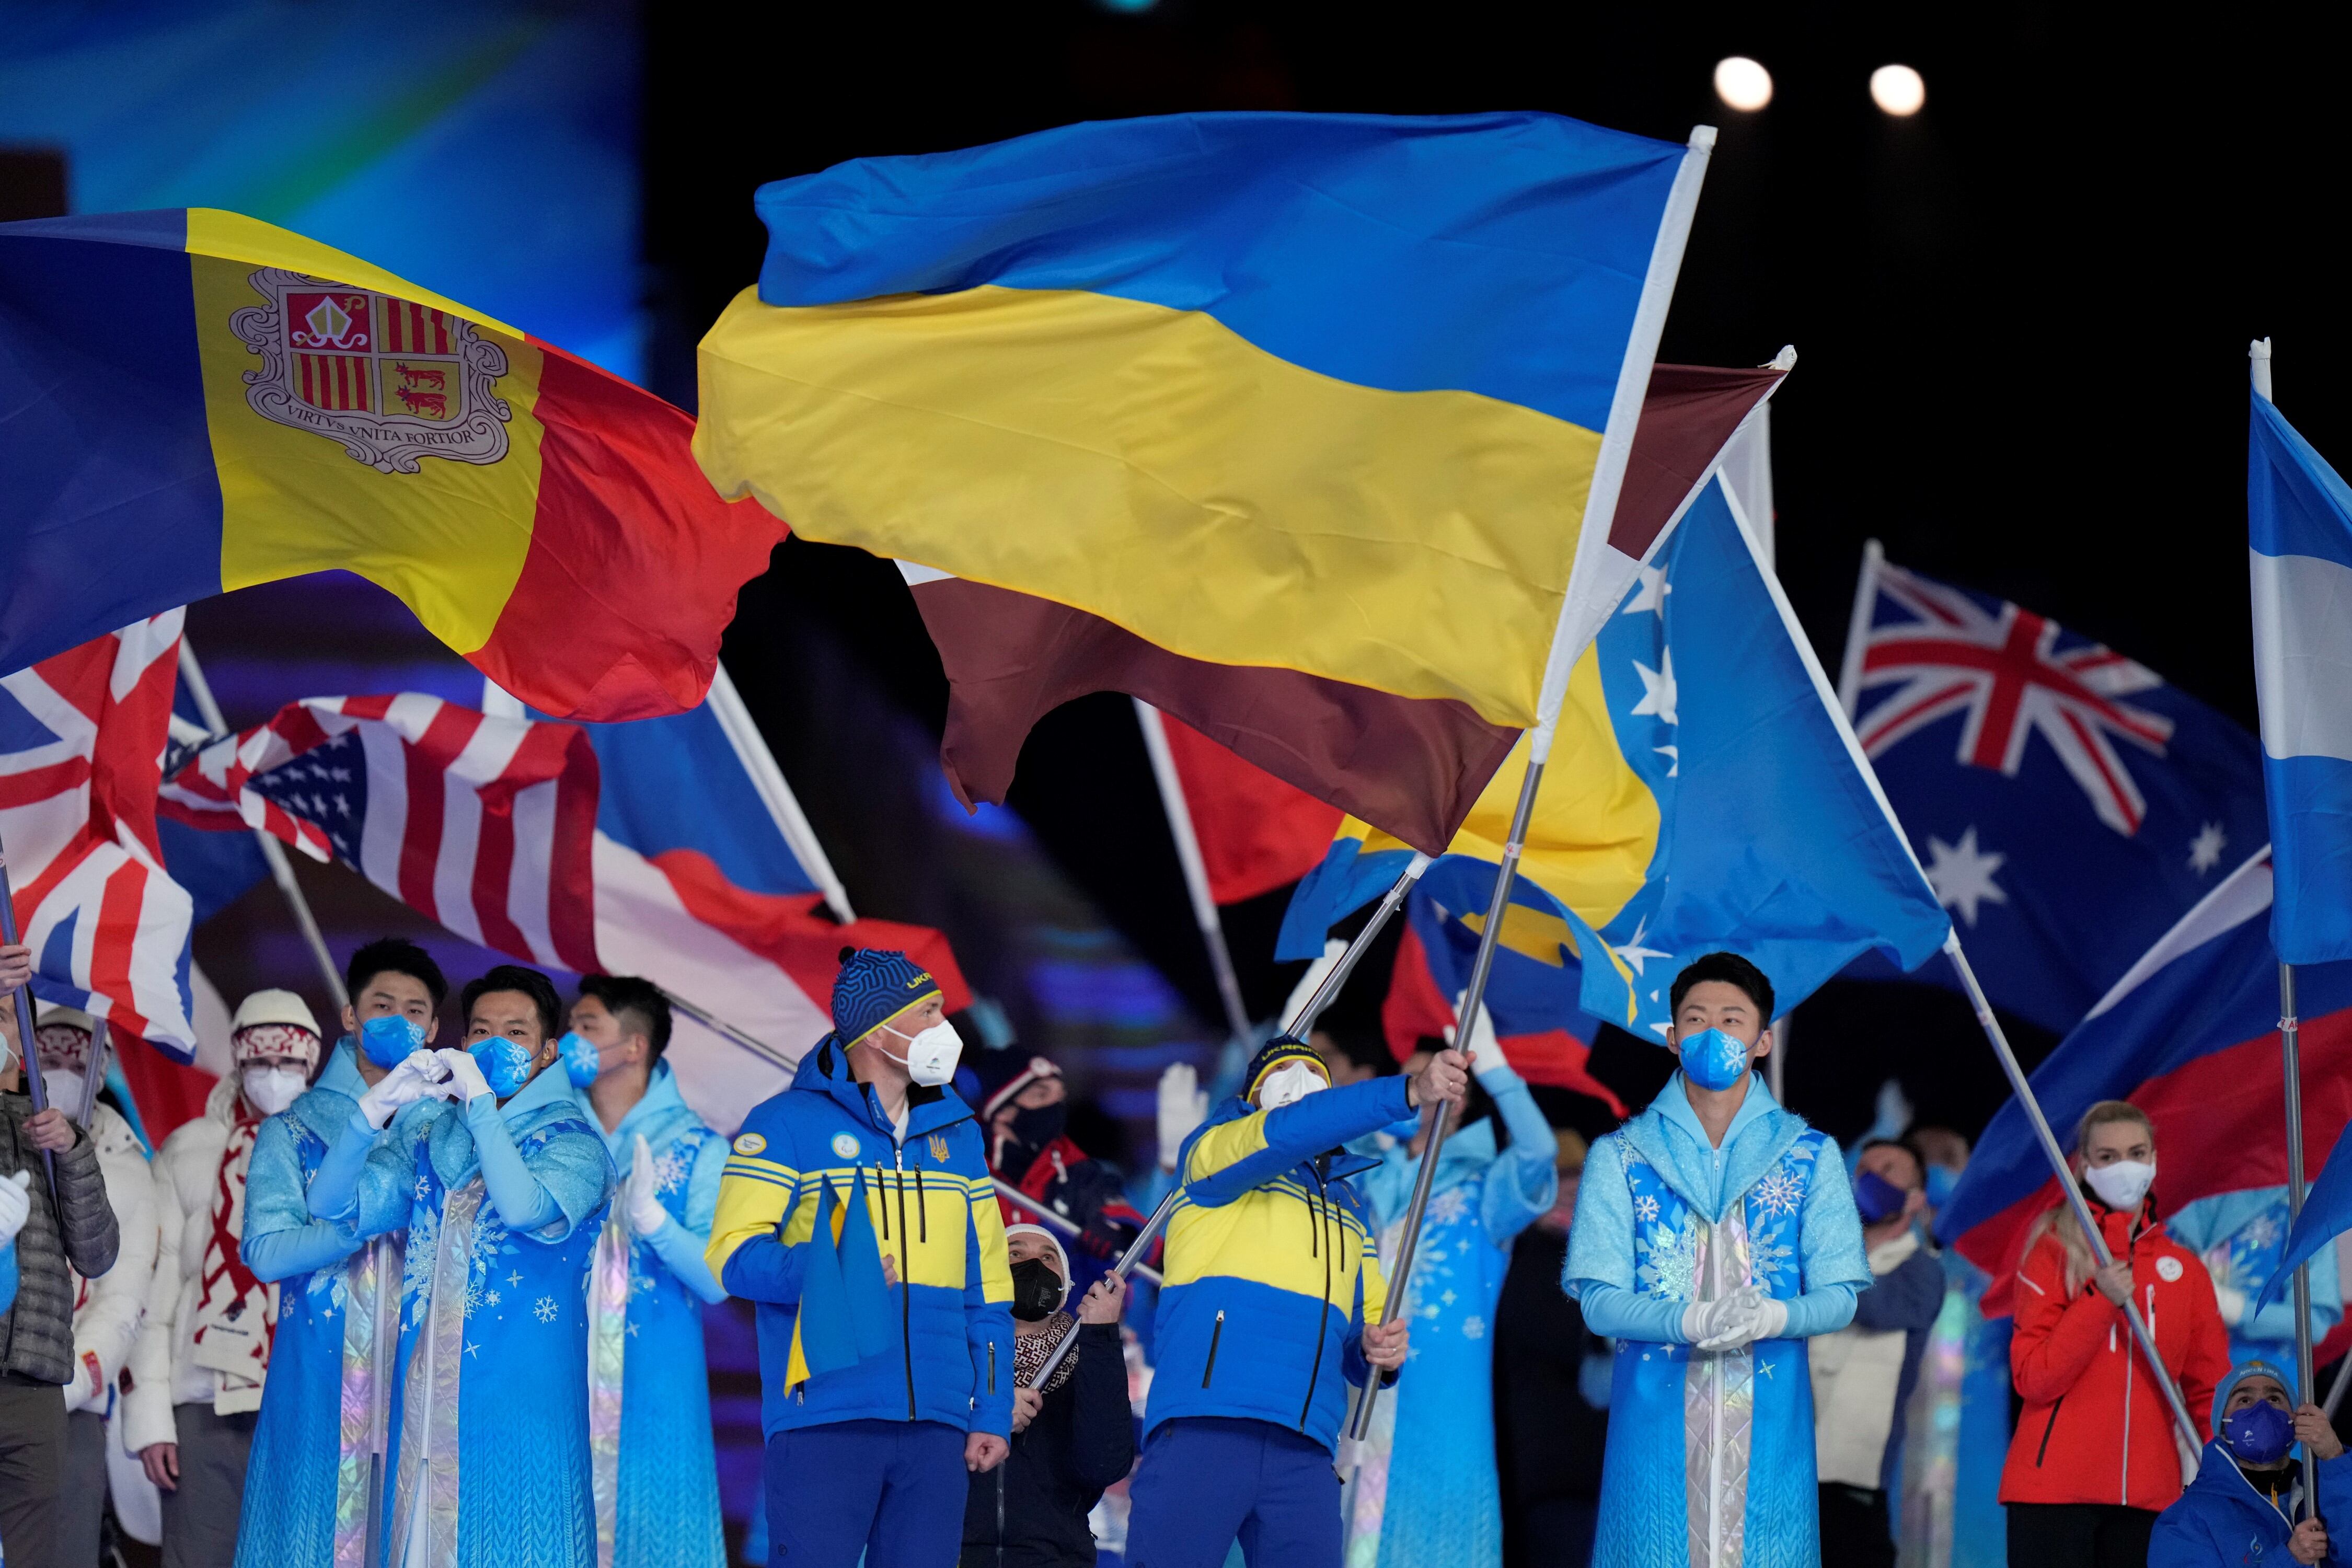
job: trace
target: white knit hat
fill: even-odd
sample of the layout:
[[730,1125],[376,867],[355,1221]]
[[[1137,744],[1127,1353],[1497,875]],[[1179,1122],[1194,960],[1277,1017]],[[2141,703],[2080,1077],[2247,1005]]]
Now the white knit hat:
[[1058,1261],[1063,1290],[1062,1299],[1056,1309],[1066,1306],[1072,1289],[1072,1274],[1067,1254],[1059,1237],[1045,1227],[1034,1224],[1020,1223],[1007,1226],[1004,1233],[1008,1243],[1014,1235],[1030,1234],[1043,1237],[1052,1248]]
[[232,1022],[231,1044],[234,1057],[239,1063],[258,1055],[298,1055],[316,1065],[322,1043],[320,1028],[307,1003],[297,993],[280,988],[268,988],[248,994],[239,1005]]
[[83,1010],[55,1004],[45,1004],[40,1009],[37,1023],[37,1029],[58,1026],[73,1027],[95,1035],[95,1020],[92,1015]]

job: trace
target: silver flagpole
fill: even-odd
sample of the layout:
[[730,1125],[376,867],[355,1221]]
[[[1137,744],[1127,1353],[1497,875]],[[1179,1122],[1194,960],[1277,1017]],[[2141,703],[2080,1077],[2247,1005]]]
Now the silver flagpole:
[[[330,952],[321,931],[278,839],[257,827],[252,831],[273,879],[289,904],[299,930],[338,1007],[349,1007],[351,1000],[341,973]],[[184,630],[179,643],[179,671],[206,728],[216,737],[231,734]]]
[[1195,920],[1211,961],[1216,984],[1233,1037],[1245,1041],[1251,1035],[1251,1024],[1210,885],[1189,805],[1159,711],[1140,698],[1132,699]]
[[[13,993],[12,1002],[18,1026],[20,1071],[35,1113],[47,1109],[48,1103],[37,1056],[36,1026],[30,979]],[[17,945],[19,939],[5,846],[0,844],[0,945]],[[51,1204],[61,1204],[58,1192],[54,1158],[50,1151],[43,1149],[42,1159]],[[64,1235],[64,1225],[60,1216],[58,1235]]]
[[106,1019],[93,1019],[92,1041],[80,1102],[75,1117],[77,1122],[86,1132],[90,1127],[97,1105],[99,1093],[103,1085],[107,1058],[110,1042],[110,1029]]
[[1416,851],[1400,877],[1386,893],[1328,973],[1296,1015],[1283,1023],[1283,1034],[1305,1041],[1317,1020],[1336,998],[1365,952],[1432,863],[1431,857]]
[[[2103,1268],[2115,1261],[2074,1175],[1963,951],[1956,930],[1943,946],[1965,988],[1981,1027],[1997,1056],[2036,1137],[2098,1265]],[[2180,1433],[2193,1452],[2201,1451],[2205,1439],[2191,1418],[2173,1377],[2158,1353],[2152,1336],[2137,1303],[2126,1300],[2124,1306],[2130,1330],[2168,1404]]]
[[[992,1184],[1000,1198],[1013,1205],[1023,1213],[1037,1215],[1039,1223],[1066,1237],[1076,1239],[1084,1228],[1034,1197],[999,1178],[992,1177]],[[1139,1262],[1132,1266],[1132,1271],[1156,1285],[1163,1282],[1159,1271]],[[1122,1262],[1127,1255],[1123,1250]]]
[[[1139,1270],[1157,1279],[1158,1276],[1141,1267],[1140,1260],[1153,1239],[1169,1220],[1182,1188],[1181,1184],[1164,1195],[1141,1231],[1115,1264],[1112,1271],[1123,1279]],[[1055,1348],[1040,1369],[1031,1386],[1043,1388],[1063,1359],[1075,1345],[1077,1336],[1075,1328]]]

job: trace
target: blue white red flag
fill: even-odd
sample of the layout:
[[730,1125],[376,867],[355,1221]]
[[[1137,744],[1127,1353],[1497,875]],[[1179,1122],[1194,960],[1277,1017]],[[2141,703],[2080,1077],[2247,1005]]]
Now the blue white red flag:
[[2272,917],[2280,959],[2297,965],[2352,958],[2352,489],[2259,393],[2252,399],[2248,496],[2255,665],[2261,715],[2263,774],[2280,889]]
[[[1841,680],[1841,701],[1943,905],[1951,911],[1994,1005],[2055,1032],[2070,1030],[2145,951],[2265,838],[2254,739],[2146,667],[2021,606],[1937,582],[1883,561],[1874,541],[1864,558]],[[1947,965],[1928,965],[1920,978],[1955,984]],[[1855,975],[1892,974],[1877,959],[1864,957]]]
[[131,625],[0,679],[0,842],[5,842],[20,931],[36,956],[35,993],[47,1000],[84,1009],[186,1061],[196,1045],[190,1020],[190,897],[163,870],[156,826],[157,793],[173,692],[183,612],[175,609]]
[[[2155,1194],[2160,1215],[2213,1194],[2284,1184],[2286,1177],[2276,963],[2268,931],[2273,878],[2266,853],[2234,869],[2138,960],[2031,1077],[2030,1083],[2062,1145],[2070,1143],[2080,1117],[2099,1100],[2127,1099],[2152,1118],[2158,1153]],[[2061,1196],[2022,1110],[2012,1098],[1991,1120],[1937,1221],[1937,1235],[1995,1277],[1984,1300],[1987,1315],[2006,1313],[2016,1254],[2028,1224]],[[2352,1116],[2352,963],[2300,971],[2305,1157],[2325,1160]]]
[[[648,856],[604,831],[599,758],[588,731],[580,725],[487,715],[428,695],[315,699],[287,706],[267,724],[208,746],[165,782],[163,809],[190,825],[228,832],[258,826],[318,859],[338,859],[453,932],[508,955],[553,969],[641,974],[794,1058],[828,1029],[831,984],[842,945],[905,949],[940,978],[952,1007],[969,999],[944,938],[927,929],[872,920],[840,925],[814,912],[822,895],[755,893],[731,881],[708,852],[674,846]],[[689,1103],[723,1131],[786,1079],[785,1069],[680,1019],[669,1056]],[[682,819],[702,813],[692,794],[672,794],[667,808]]]

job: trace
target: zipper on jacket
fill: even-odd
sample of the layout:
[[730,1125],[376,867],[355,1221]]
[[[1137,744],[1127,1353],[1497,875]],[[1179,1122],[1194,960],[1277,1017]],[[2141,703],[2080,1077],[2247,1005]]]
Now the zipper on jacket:
[[1226,1311],[1221,1309],[1216,1314],[1212,1339],[1206,1360],[1201,1386],[1205,1389],[1210,1386]]
[[[1319,1374],[1319,1368],[1328,1333],[1328,1319],[1331,1304],[1331,1249],[1319,1247],[1325,1218],[1324,1205],[1328,1203],[1327,1195],[1308,1200],[1318,1246],[1324,1266],[1322,1305],[1318,1317],[1318,1338],[1315,1355],[1311,1364],[1298,1428],[1303,1435],[1307,1432]],[[1311,1163],[1307,1168],[1315,1173],[1319,1195],[1328,1192],[1321,1173]]]
[[992,1341],[989,1345],[989,1369],[988,1390],[992,1398],[997,1391],[997,1345]]
[[2063,1394],[2053,1404],[2043,1435],[2037,1449],[2035,1468],[2042,1468],[2058,1413],[2066,1396]]
[[908,1405],[908,1419],[919,1418],[911,1354],[911,1258],[906,1256],[905,1176],[902,1142],[893,1148],[898,1172],[896,1185],[899,1215],[900,1251],[903,1264],[900,1283],[902,1305],[902,1344]]
[[892,1238],[889,1222],[889,1205],[881,1190],[883,1185],[882,1176],[885,1167],[877,1161],[877,1178],[876,1185],[877,1206],[881,1221],[880,1239],[887,1242]]
[[918,1238],[922,1243],[928,1243],[928,1223],[927,1202],[923,1183],[923,1169],[919,1163],[914,1172],[918,1201]]

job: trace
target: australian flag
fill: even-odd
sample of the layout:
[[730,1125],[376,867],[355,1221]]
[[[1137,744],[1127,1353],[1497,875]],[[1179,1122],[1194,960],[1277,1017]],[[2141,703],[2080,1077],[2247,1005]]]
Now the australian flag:
[[[2021,606],[1937,582],[1886,563],[1874,540],[1865,553],[1839,690],[1843,705],[1941,903],[1950,911],[1994,1005],[2058,1034],[2070,1030],[2135,963],[2201,898],[2267,844],[2260,748],[2253,736],[2134,660]],[[1856,978],[1893,977],[1892,967],[1867,954],[1847,971]],[[1921,974],[1950,984],[1938,965]]]

